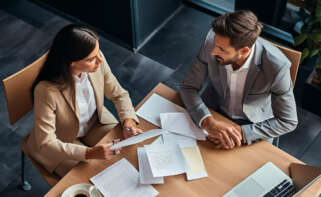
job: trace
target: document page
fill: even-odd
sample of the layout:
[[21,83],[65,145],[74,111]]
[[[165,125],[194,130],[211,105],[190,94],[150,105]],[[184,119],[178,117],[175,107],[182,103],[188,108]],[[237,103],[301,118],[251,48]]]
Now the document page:
[[202,129],[201,129],[195,125],[190,116],[186,113],[179,113],[175,112],[177,113],[162,113],[160,114],[161,122],[161,127],[165,130],[185,136],[194,138],[198,140],[206,140],[206,136]]
[[150,144],[163,144],[164,143],[163,138],[163,136],[161,135]]
[[141,147],[140,146],[137,150],[138,156],[139,169],[140,179],[140,183],[143,184],[163,184],[164,182],[164,178],[162,177],[153,177],[153,176],[146,153],[145,148]]
[[175,175],[187,172],[189,168],[184,157],[181,149],[178,144],[154,144],[152,145],[145,145],[145,148],[148,160],[151,167],[151,172],[152,170],[153,177],[159,177]]
[[175,112],[187,112],[184,108],[180,106],[175,104],[168,100],[154,93],[138,110],[136,113],[137,115],[146,120],[159,127],[161,127],[160,118],[160,113]]
[[190,137],[188,137],[181,135],[173,133],[168,132],[164,132],[162,135],[164,143],[165,144],[177,144],[182,148],[188,147],[192,147],[197,146],[197,143],[195,139]]
[[187,180],[191,180],[201,178],[208,177],[202,157],[198,146],[193,146],[195,147],[188,147],[182,148],[182,151],[188,164],[190,168],[190,170],[186,172],[187,178]]
[[92,183],[96,186],[105,197],[129,197],[127,196],[136,197],[149,197],[158,195],[158,192],[150,185],[144,185],[139,183],[139,175],[136,169],[124,158],[123,158],[98,174],[90,179]]
[[121,141],[118,143],[110,147],[112,148],[109,149],[116,149],[120,148],[134,144],[135,144],[139,143],[143,141],[151,138],[162,134],[163,130],[161,129],[151,129],[153,130],[145,131],[145,132],[138,135],[134,136],[131,137]]

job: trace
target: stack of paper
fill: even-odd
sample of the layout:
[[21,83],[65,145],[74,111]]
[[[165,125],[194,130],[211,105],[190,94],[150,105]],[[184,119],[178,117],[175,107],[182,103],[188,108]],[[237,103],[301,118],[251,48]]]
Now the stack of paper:
[[194,138],[198,140],[206,140],[206,136],[202,129],[196,126],[190,117],[187,113],[179,113],[175,112],[177,113],[161,113],[160,115],[161,123],[161,127],[165,130],[185,136]]
[[158,95],[154,93],[139,109],[136,113],[137,115],[146,120],[159,127],[161,127],[160,116],[161,113],[176,112],[187,112],[185,109]]
[[189,147],[193,147],[197,146],[197,143],[195,139],[194,138],[188,137],[181,135],[175,134],[170,132],[166,132],[166,129],[165,131],[162,135],[164,145],[165,144],[177,144],[182,148]]
[[145,149],[146,148],[141,147],[137,149],[138,159],[139,166],[140,182],[142,184],[163,184],[164,182],[164,181],[163,177],[154,177],[152,173],[150,164],[149,163]]
[[148,160],[152,173],[153,177],[159,177],[175,175],[184,173],[188,171],[189,169],[188,165],[185,159],[181,149],[178,144],[154,144],[152,145],[145,145],[145,149]]
[[188,137],[183,136],[168,132],[164,132],[162,136],[163,136],[163,143],[166,144],[179,144],[182,150],[184,156],[190,169],[186,172],[187,178],[187,180],[191,180],[201,178],[208,177],[199,148],[198,147],[195,139]]
[[143,185],[139,183],[139,175],[136,169],[125,159],[121,159],[95,176],[90,179],[93,183],[100,191],[105,197],[129,197],[127,196],[136,197],[153,197],[158,195],[158,192],[150,185]]

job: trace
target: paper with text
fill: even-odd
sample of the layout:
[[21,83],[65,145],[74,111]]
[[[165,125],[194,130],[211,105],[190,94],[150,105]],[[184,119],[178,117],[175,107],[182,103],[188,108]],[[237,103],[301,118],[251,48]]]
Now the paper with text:
[[116,149],[131,145],[139,143],[143,141],[151,138],[162,134],[163,130],[161,129],[151,129],[153,130],[145,131],[145,132],[135,136],[133,136],[124,140],[123,140],[116,144],[110,147],[112,148],[109,149]]
[[162,129],[175,133],[200,140],[206,140],[206,136],[202,129],[196,126],[190,117],[187,113],[182,113],[176,112],[174,113],[161,113],[160,115],[161,121],[161,125]]
[[139,147],[138,149],[137,147],[138,161],[139,165],[140,183],[143,184],[163,184],[164,182],[164,178],[162,177],[153,177],[153,176],[146,153],[145,148],[141,147]]
[[197,143],[195,139],[190,137],[188,137],[181,135],[169,132],[163,132],[162,136],[164,145],[165,144],[180,144],[178,145],[182,148],[188,147],[192,147],[197,146]]
[[154,93],[137,111],[136,114],[147,121],[148,121],[155,125],[159,127],[161,127],[160,116],[161,113],[174,112],[187,112],[184,108],[171,102],[163,97],[159,96],[159,95]]
[[136,169],[124,158],[117,162],[107,168],[90,179],[93,184],[97,187],[104,196],[109,197],[129,197],[127,196],[136,197],[149,197],[158,195],[158,191],[154,189],[151,185],[144,185],[139,183],[139,175]]
[[145,148],[147,156],[151,169],[154,178],[155,177],[159,177],[175,175],[180,174],[187,172],[189,168],[183,154],[181,149],[178,144],[154,144],[152,145],[145,145]]

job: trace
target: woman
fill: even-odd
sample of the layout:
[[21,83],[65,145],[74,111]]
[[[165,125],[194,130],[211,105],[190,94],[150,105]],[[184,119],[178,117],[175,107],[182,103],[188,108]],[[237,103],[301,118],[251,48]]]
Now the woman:
[[27,146],[32,157],[42,164],[49,172],[57,174],[62,177],[80,161],[85,161],[91,159],[111,159],[114,154],[119,154],[120,150],[113,151],[109,149],[112,144],[103,144],[93,147],[99,140],[107,134],[109,130],[116,126],[118,123],[117,119],[103,106],[104,95],[113,102],[118,112],[119,117],[123,126],[123,134],[125,138],[143,132],[136,127],[138,121],[128,93],[120,85],[112,73],[102,53],[99,49],[99,44],[97,35],[88,28],[78,25],[73,24],[65,27],[59,31],[54,40],[45,63],[42,68],[33,85],[32,91],[34,96],[34,128],[28,140]]

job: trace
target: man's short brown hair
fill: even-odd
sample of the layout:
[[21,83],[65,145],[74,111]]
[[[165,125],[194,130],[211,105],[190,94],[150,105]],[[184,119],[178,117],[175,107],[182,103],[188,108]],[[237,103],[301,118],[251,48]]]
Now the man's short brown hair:
[[251,48],[260,34],[263,26],[258,20],[255,14],[248,10],[241,10],[233,12],[224,14],[214,19],[212,26],[213,30],[216,34],[230,38],[230,42],[231,46],[237,50],[243,47],[247,46]]

